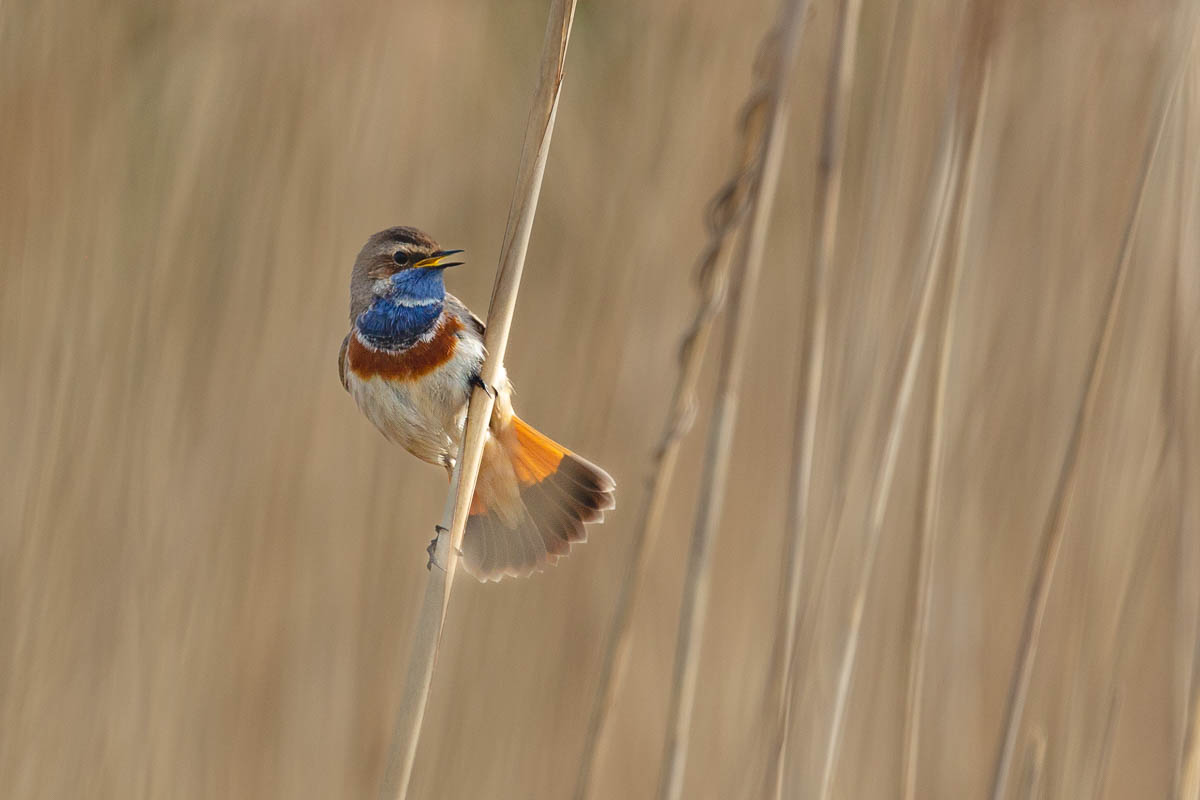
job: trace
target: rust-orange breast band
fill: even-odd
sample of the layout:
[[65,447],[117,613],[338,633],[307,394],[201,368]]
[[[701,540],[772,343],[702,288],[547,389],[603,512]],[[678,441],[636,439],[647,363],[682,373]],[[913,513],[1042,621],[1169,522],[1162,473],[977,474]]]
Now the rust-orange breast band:
[[449,361],[454,353],[458,342],[457,333],[463,329],[462,322],[447,313],[439,323],[432,337],[400,351],[375,350],[364,345],[356,335],[351,336],[347,354],[347,362],[352,372],[361,379],[366,380],[376,376],[393,380],[416,380],[426,375]]

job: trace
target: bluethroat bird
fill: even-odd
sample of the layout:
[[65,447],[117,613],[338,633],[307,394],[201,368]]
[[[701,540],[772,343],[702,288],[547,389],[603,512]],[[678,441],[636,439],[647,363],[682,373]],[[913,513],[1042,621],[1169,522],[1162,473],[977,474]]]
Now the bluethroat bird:
[[[412,227],[393,227],[372,235],[358,255],[351,276],[350,331],[340,347],[339,370],[342,383],[367,418],[389,439],[423,460],[452,471],[460,445],[470,392],[478,384],[484,355],[484,323],[444,288],[443,271],[463,263],[445,261],[462,250],[444,250],[426,234]],[[502,371],[495,387],[485,387],[496,399],[462,546],[462,563],[467,572],[482,581],[527,576],[568,554],[573,543],[586,541],[585,524],[602,522],[604,511],[614,507],[615,482],[604,470],[543,435],[513,413],[511,384]]]

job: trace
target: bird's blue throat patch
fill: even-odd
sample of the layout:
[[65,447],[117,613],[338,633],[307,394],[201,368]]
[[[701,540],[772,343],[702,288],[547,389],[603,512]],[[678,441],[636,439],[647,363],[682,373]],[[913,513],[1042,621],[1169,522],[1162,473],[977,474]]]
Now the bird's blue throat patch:
[[445,292],[441,270],[421,268],[400,271],[391,277],[392,291],[386,296],[377,297],[369,309],[357,318],[355,325],[361,337],[372,347],[391,350],[405,349],[413,345],[434,327],[443,311]]

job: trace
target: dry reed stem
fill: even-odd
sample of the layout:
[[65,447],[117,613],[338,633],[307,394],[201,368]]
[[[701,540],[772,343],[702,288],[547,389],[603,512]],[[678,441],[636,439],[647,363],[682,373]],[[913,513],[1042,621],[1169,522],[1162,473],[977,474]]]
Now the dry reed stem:
[[[1190,614],[1197,614],[1196,597],[1189,591],[1195,579],[1195,543],[1200,540],[1200,517],[1195,492],[1188,489],[1196,484],[1191,446],[1195,443],[1191,420],[1186,343],[1194,338],[1188,335],[1187,323],[1189,319],[1185,304],[1190,288],[1184,274],[1185,267],[1193,267],[1200,255],[1186,239],[1196,212],[1196,201],[1200,196],[1200,173],[1189,145],[1192,140],[1191,122],[1198,88],[1195,66],[1185,80],[1182,94],[1180,180],[1184,180],[1191,155],[1192,186],[1186,188],[1181,184],[1178,227],[1179,242],[1175,267],[1175,301],[1172,305],[1171,352],[1168,363],[1173,379],[1168,395],[1169,417],[1176,428],[1174,439],[1178,460],[1178,538],[1181,554],[1179,561],[1179,617],[1185,620],[1189,613],[1182,611],[1185,604],[1191,605]],[[1176,800],[1200,800],[1200,629],[1195,627],[1200,615],[1191,616],[1191,625],[1181,624],[1178,639],[1183,680],[1175,794]]]
[[1200,639],[1197,639],[1193,655],[1193,668],[1186,720],[1185,741],[1178,796],[1184,800],[1200,800]]
[[843,156],[856,49],[861,0],[843,0],[839,8],[823,111],[823,126],[814,201],[813,242],[803,337],[807,365],[801,373],[802,384],[798,387],[791,476],[792,489],[784,538],[785,551],[775,654],[774,680],[767,683],[777,700],[775,718],[772,722],[764,777],[768,796],[781,797],[791,708],[788,701],[792,680],[795,643],[800,603],[800,590],[807,533],[811,477],[827,338],[828,299],[825,287],[834,252],[840,208]]
[[[610,715],[627,660],[633,608],[648,565],[651,547],[661,525],[682,439],[694,425],[696,389],[713,325],[724,305],[730,265],[728,248],[732,235],[742,221],[764,153],[771,76],[758,74],[765,68],[776,33],[773,27],[763,38],[755,71],[756,83],[740,113],[741,149],[730,179],[714,194],[707,213],[708,242],[698,261],[697,278],[701,294],[694,317],[682,339],[679,355],[679,370],[665,425],[650,466],[645,497],[634,532],[630,555],[615,604],[616,606],[606,641],[573,796],[575,800],[586,800],[592,793],[595,764],[606,742]],[[807,0],[801,0],[796,33],[803,22]]]
[[1186,734],[1186,711],[1190,694],[1191,663],[1196,631],[1191,615],[1190,581],[1197,570],[1191,561],[1191,549],[1184,533],[1185,495],[1184,468],[1188,446],[1186,441],[1187,426],[1180,421],[1187,412],[1180,345],[1188,339],[1184,334],[1185,281],[1182,273],[1187,246],[1189,200],[1188,189],[1188,143],[1190,104],[1190,80],[1185,77],[1180,99],[1181,109],[1177,115],[1176,190],[1174,297],[1170,303],[1163,385],[1163,415],[1167,422],[1167,440],[1169,448],[1175,457],[1177,489],[1177,501],[1175,527],[1176,601],[1174,611],[1174,648],[1178,708],[1183,710],[1176,722],[1174,746],[1176,753],[1172,789],[1174,798],[1179,796]]
[[[1180,244],[1176,263],[1173,338],[1174,349],[1171,362],[1176,380],[1172,388],[1172,419],[1181,427],[1175,440],[1178,452],[1178,485],[1180,489],[1178,527],[1178,539],[1185,557],[1180,558],[1180,605],[1195,602],[1196,598],[1186,591],[1194,581],[1195,573],[1188,570],[1195,565],[1194,550],[1185,547],[1200,540],[1200,522],[1195,495],[1188,488],[1195,485],[1193,457],[1188,445],[1194,441],[1188,406],[1187,353],[1183,344],[1190,339],[1186,326],[1188,318],[1184,305],[1189,290],[1183,269],[1196,263],[1196,252],[1184,239],[1195,214],[1195,199],[1200,196],[1200,171],[1193,166],[1194,174],[1187,200],[1180,203]],[[1180,643],[1189,642],[1185,653],[1180,653],[1186,672],[1181,702],[1182,713],[1175,795],[1178,800],[1200,800],[1200,629],[1193,627],[1186,640],[1180,635]],[[1184,111],[1181,117],[1190,122],[1197,89],[1194,74],[1188,76],[1183,95]],[[1190,126],[1186,124],[1180,144],[1186,148],[1189,141]]]
[[[1111,735],[1119,708],[1120,678],[1124,670],[1125,659],[1129,652],[1137,620],[1136,612],[1139,608],[1151,564],[1157,547],[1165,537],[1166,530],[1153,530],[1140,536],[1135,545],[1135,550],[1121,588],[1117,619],[1108,649],[1113,654],[1107,678],[1109,687],[1102,738],[1089,770],[1092,790],[1088,796],[1101,797],[1100,787],[1104,781],[1107,770],[1107,761],[1111,754]],[[1168,440],[1163,446],[1153,485],[1161,485],[1167,471],[1171,448]]]
[[[445,569],[431,569],[416,626],[403,694],[394,729],[390,753],[379,797],[385,800],[407,796],[462,539],[481,460],[495,398],[477,387],[470,399],[461,449],[454,468],[442,522],[450,536],[439,535],[436,552],[437,560]],[[480,371],[485,385],[498,386],[531,231],[554,126],[575,0],[551,0],[541,57],[538,80],[529,117],[487,319],[484,341],[487,355]]]
[[678,800],[682,794],[698,668],[711,579],[711,553],[719,525],[726,491],[730,454],[740,395],[740,386],[753,318],[752,312],[785,143],[788,109],[787,96],[808,0],[786,0],[780,9],[768,87],[769,119],[763,140],[760,166],[749,201],[747,225],[731,294],[732,304],[718,376],[713,422],[710,428],[696,521],[685,580],[658,795],[661,800]]
[[[873,135],[868,142],[865,176],[870,176],[872,184],[865,221],[859,225],[861,234],[854,239],[853,263],[880,266],[880,249],[885,237],[881,231],[886,192],[896,165],[895,151],[899,141],[896,128],[908,72],[913,34],[913,24],[917,3],[913,0],[899,0],[881,61],[884,65],[883,84],[880,90]],[[867,404],[861,402],[842,406],[844,418],[840,426],[847,431],[858,431]],[[849,464],[853,463],[854,448],[841,448],[836,474],[844,474]]]
[[[1154,530],[1139,537],[1122,586],[1116,624],[1108,650],[1113,653],[1108,676],[1109,689],[1103,733],[1091,771],[1091,796],[1102,797],[1111,756],[1113,732],[1120,707],[1120,680],[1137,621],[1136,617],[1154,554],[1166,532]],[[1169,467],[1170,455],[1175,450],[1181,458],[1186,458],[1187,446],[1182,442],[1187,433],[1179,428],[1184,407],[1183,400],[1178,394],[1182,387],[1183,372],[1176,367],[1181,344],[1178,329],[1181,319],[1182,286],[1175,286],[1176,301],[1169,303],[1171,311],[1167,327],[1168,338],[1163,397],[1168,426],[1154,485],[1162,485]],[[1181,240],[1187,228],[1183,210],[1185,170],[1179,167],[1176,173],[1176,193],[1180,216],[1178,233]],[[1180,162],[1186,145],[1186,116],[1182,113],[1177,115],[1179,123]],[[1182,245],[1176,256],[1175,276],[1178,283],[1183,260]]]
[[1025,777],[1024,790],[1021,796],[1026,800],[1036,800],[1041,796],[1044,780],[1045,759],[1047,746],[1045,734],[1039,730],[1033,737],[1029,747],[1028,758],[1028,765]]
[[827,798],[831,795],[843,738],[845,716],[862,630],[863,615],[876,561],[900,447],[908,418],[908,409],[924,351],[934,299],[939,282],[948,222],[951,217],[960,157],[951,107],[939,151],[934,179],[931,183],[931,199],[923,249],[924,275],[920,303],[909,337],[903,372],[896,392],[883,453],[875,479],[864,552],[853,606],[844,644],[822,776],[820,797]]
[[[866,254],[865,263],[875,266],[879,259],[878,252],[882,238],[879,231],[884,205],[884,190],[892,173],[895,162],[893,155],[898,139],[894,134],[906,80],[911,49],[916,3],[912,0],[899,0],[892,19],[891,32],[887,37],[882,61],[884,65],[883,85],[879,92],[878,109],[876,114],[875,133],[871,140],[866,160],[869,166],[865,174],[872,177],[872,189],[861,237],[856,240],[856,247]],[[890,146],[885,152],[884,138]]]
[[1140,219],[1149,176],[1159,149],[1168,117],[1196,37],[1197,26],[1193,24],[1185,44],[1165,82],[1154,123],[1155,127],[1144,152],[1133,203],[1124,230],[1117,267],[1108,289],[1104,315],[1088,361],[1085,388],[1075,415],[1056,486],[1052,496],[1035,563],[1035,577],[1031,587],[1014,671],[1008,694],[1001,745],[997,756],[991,794],[992,800],[1002,800],[1006,796],[1016,744],[1026,703],[1041,630],[1065,531],[1066,514],[1078,479],[1078,458],[1085,430],[1094,410],[1132,257],[1134,235]]
[[926,453],[926,468],[920,510],[917,594],[913,612],[912,635],[906,692],[902,760],[902,796],[907,800],[915,800],[925,668],[928,643],[935,555],[942,483],[942,470],[945,454],[945,412],[962,276],[965,268],[969,226],[972,216],[980,137],[988,95],[990,60],[984,62],[972,126],[964,132],[967,166],[955,200],[957,228],[941,336],[937,352],[938,362],[933,402],[930,412],[930,430]]
[[[1084,766],[1085,784],[1091,788],[1086,796],[1103,797],[1102,787],[1106,779],[1112,746],[1112,739],[1120,704],[1120,681],[1136,620],[1135,612],[1140,606],[1140,600],[1155,549],[1164,533],[1153,531],[1139,538],[1122,586],[1118,608],[1117,622],[1108,649],[1113,654],[1107,679],[1109,687],[1101,738],[1090,767]],[[1170,447],[1165,442],[1154,484],[1159,484],[1166,467]]]
[[[891,34],[885,38],[884,69],[884,86],[880,91],[875,114],[875,135],[870,139],[867,175],[873,176],[870,208],[862,237],[856,239],[856,250],[868,253],[867,263],[876,263],[879,238],[876,231],[883,208],[883,189],[891,172],[895,137],[887,135],[895,128],[912,39],[913,0],[901,0],[892,17]],[[789,517],[783,543],[780,596],[769,676],[764,688],[762,704],[764,719],[773,711],[780,714],[775,727],[784,725],[789,712],[785,710],[787,693],[785,676],[794,646],[807,541],[807,528],[796,524],[796,499],[800,493],[794,491],[789,499]],[[765,778],[775,782],[774,796],[778,797],[782,790],[779,768],[778,749],[782,734],[777,731],[766,731],[764,749],[769,750]],[[796,390],[797,402],[794,451],[802,450],[800,431],[807,430],[802,422],[807,374],[801,370]],[[806,320],[825,314],[823,309],[814,315],[811,308]],[[852,417],[846,426],[850,429],[857,427]],[[793,474],[791,484],[797,486],[800,478]],[[810,293],[810,303],[823,301]],[[793,459],[793,472],[799,459]]]
[[1120,706],[1121,698],[1119,691],[1115,691],[1110,699],[1106,713],[1105,724],[1102,730],[1099,753],[1090,793],[1084,796],[1101,798],[1105,796],[1114,739],[1115,726]]

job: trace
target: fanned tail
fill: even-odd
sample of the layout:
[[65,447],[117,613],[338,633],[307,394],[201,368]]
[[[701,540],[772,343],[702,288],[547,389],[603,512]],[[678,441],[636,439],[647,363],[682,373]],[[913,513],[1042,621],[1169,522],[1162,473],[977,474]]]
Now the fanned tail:
[[502,431],[493,433],[487,444],[463,541],[463,566],[468,573],[482,581],[497,581],[506,576],[523,578],[569,554],[572,544],[587,541],[586,525],[603,521],[604,511],[614,508],[615,482],[604,470],[551,440],[514,415]]

